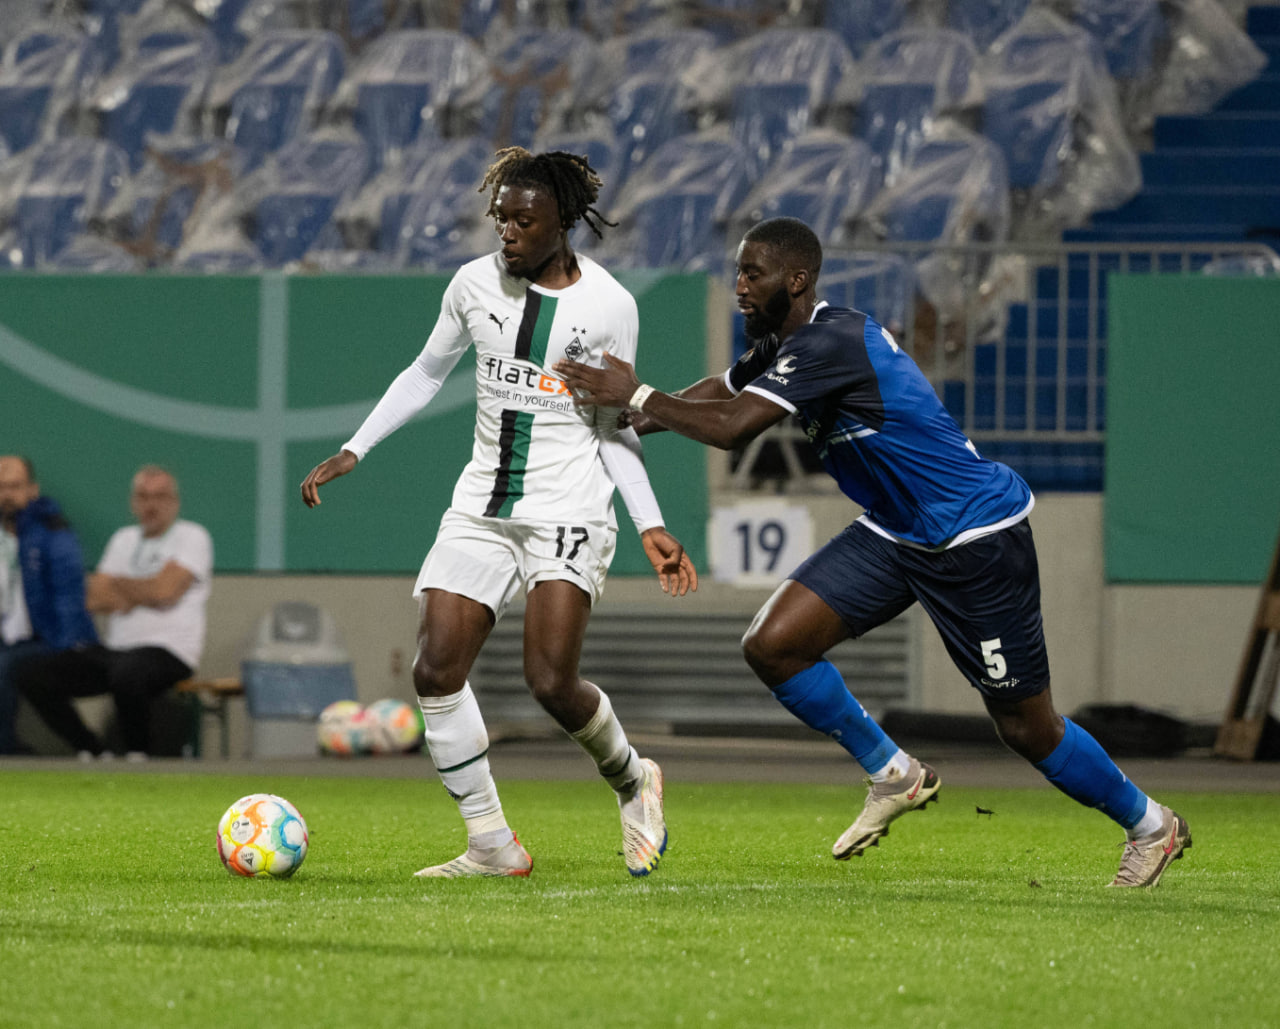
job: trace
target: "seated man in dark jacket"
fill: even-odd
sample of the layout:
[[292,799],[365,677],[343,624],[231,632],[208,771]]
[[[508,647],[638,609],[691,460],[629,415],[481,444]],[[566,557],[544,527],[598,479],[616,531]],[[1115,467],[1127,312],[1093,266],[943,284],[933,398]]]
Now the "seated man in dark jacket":
[[14,729],[17,700],[11,673],[16,664],[27,657],[97,642],[94,626],[85,606],[85,579],[80,545],[55,501],[42,496],[30,461],[20,456],[0,455],[0,754],[12,754],[18,749]]

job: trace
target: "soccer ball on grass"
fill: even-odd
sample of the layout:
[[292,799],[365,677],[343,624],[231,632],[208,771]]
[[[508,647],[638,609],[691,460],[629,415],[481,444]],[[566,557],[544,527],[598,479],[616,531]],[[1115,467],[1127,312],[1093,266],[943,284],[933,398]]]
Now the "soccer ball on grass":
[[245,796],[232,803],[219,821],[217,832],[218,853],[223,865],[233,874],[250,877],[287,878],[295,872],[306,856],[309,838],[307,826],[301,814],[288,800],[272,794],[259,793]]

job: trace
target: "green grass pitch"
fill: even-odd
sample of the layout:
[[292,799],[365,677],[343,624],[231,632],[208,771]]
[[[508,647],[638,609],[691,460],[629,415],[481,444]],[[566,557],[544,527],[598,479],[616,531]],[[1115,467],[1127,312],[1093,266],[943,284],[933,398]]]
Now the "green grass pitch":
[[[530,880],[422,882],[411,872],[455,855],[465,842],[457,810],[433,778],[285,777],[97,771],[0,771],[0,1026],[336,1026],[887,1026],[891,1027],[1280,1026],[1280,796],[1181,793],[1165,797],[1189,820],[1196,844],[1153,891],[1104,889],[1120,859],[1118,828],[1047,789],[942,789],[941,803],[902,819],[881,846],[848,863],[831,860],[829,845],[856,813],[862,791],[810,785],[667,785],[670,849],[654,876],[632,881],[622,864],[615,804],[599,781],[502,783],[504,807],[536,861]],[[218,864],[213,831],[222,812],[238,795],[276,791],[296,803],[311,827],[311,852],[292,881],[234,879]]]

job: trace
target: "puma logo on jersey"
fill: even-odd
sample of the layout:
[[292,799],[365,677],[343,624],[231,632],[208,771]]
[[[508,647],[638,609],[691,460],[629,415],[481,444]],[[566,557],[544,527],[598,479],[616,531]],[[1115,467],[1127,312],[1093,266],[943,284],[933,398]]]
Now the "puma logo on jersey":
[[489,317],[499,328],[500,333],[501,335],[504,329],[505,321],[509,320],[509,316],[500,320],[498,318],[495,314],[489,312]]

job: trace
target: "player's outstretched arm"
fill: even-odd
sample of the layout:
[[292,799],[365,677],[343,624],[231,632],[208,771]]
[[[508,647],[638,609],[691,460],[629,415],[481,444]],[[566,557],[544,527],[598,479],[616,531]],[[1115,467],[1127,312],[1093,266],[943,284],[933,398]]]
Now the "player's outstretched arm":
[[357,457],[349,451],[343,450],[314,467],[301,484],[302,501],[310,508],[317,506],[321,503],[319,496],[319,487],[324,484],[348,473],[353,470],[358,462]]
[[672,596],[683,596],[691,590],[696,591],[698,579],[696,569],[679,541],[663,527],[655,527],[647,530],[641,534],[642,545],[659,578],[663,591]]
[[755,393],[745,391],[730,399],[694,399],[662,393],[640,383],[631,364],[605,353],[603,368],[595,368],[581,363],[564,360],[557,361],[553,367],[573,392],[575,404],[640,409],[655,421],[686,437],[725,450],[739,448],[772,425],[784,419],[788,413],[786,408]]

